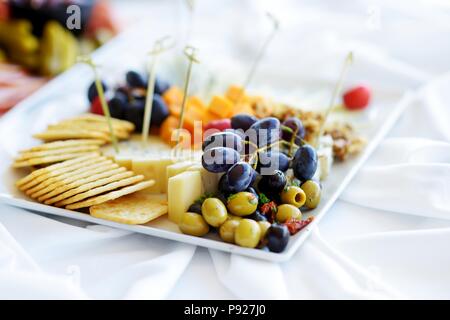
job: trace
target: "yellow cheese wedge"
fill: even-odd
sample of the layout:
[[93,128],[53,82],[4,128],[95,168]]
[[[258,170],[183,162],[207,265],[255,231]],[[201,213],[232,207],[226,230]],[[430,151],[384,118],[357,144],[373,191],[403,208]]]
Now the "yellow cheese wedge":
[[147,189],[148,192],[153,193],[165,193],[167,190],[167,186],[166,169],[169,165],[173,164],[173,160],[169,158],[162,158],[160,159],[133,159],[132,161],[131,168],[134,173],[144,175],[146,180],[155,180],[155,184],[151,187]]
[[185,162],[181,162],[177,163],[167,166],[166,171],[166,179],[167,181],[172,177],[184,172],[194,164],[193,162],[189,161],[183,161]]
[[128,170],[132,170],[132,162],[131,158],[121,157],[115,157],[117,158],[113,159],[117,164],[128,169]]
[[202,182],[202,194],[205,193],[216,193],[218,190],[218,183],[220,178],[220,174],[214,173],[208,171],[200,164],[196,164],[187,169],[187,171],[196,171],[200,173]]
[[200,171],[187,171],[170,178],[168,181],[168,216],[170,220],[178,224],[181,220],[182,216],[187,210],[191,204],[201,196],[202,183]]

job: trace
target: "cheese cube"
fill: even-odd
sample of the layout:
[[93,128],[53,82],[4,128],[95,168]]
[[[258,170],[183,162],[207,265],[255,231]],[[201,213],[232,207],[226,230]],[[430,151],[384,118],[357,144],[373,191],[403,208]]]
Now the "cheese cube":
[[131,158],[120,157],[116,157],[114,160],[117,164],[123,167],[127,168],[127,170],[132,170],[132,162]]
[[228,89],[226,93],[226,97],[230,100],[235,103],[239,100],[242,100],[245,96],[245,92],[243,87],[235,85],[231,85]]
[[232,113],[233,107],[233,103],[228,99],[224,97],[220,96],[214,96],[211,101],[208,107],[208,111],[220,117],[221,118],[226,118]]
[[168,181],[170,178],[182,173],[187,170],[187,169],[193,165],[193,162],[187,161],[183,162],[181,162],[170,165],[166,168],[166,180]]
[[183,215],[188,209],[190,205],[194,203],[202,194],[201,190],[202,188],[202,184],[200,172],[196,171],[187,171],[172,177],[168,181],[168,216],[170,220],[178,224],[180,222]]
[[155,184],[151,187],[147,189],[148,192],[153,193],[165,193],[167,190],[167,185],[166,170],[167,166],[173,164],[173,160],[169,158],[164,158],[160,159],[132,159],[132,171],[138,174],[144,175],[147,180],[150,179],[155,180]]
[[333,162],[333,149],[332,151],[333,142],[332,137],[328,135],[321,137],[319,142],[319,146],[317,150],[318,160],[318,166],[315,174],[313,178],[322,181],[326,179],[330,173]]
[[196,171],[200,173],[201,174],[202,186],[202,194],[205,193],[215,194],[218,190],[218,183],[220,178],[220,174],[210,172],[205,169],[201,164],[196,164],[189,168],[187,171]]

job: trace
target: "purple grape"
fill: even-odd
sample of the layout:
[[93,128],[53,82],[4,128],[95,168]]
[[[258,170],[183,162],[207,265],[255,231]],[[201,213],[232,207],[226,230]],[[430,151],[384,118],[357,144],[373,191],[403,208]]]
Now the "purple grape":
[[230,148],[224,147],[215,147],[217,148],[212,148],[205,151],[202,156],[202,164],[205,169],[211,172],[218,173],[225,172],[229,169],[236,163],[238,162],[240,157],[239,153],[235,150]]
[[236,129],[240,129],[244,131],[244,132],[250,128],[254,123],[258,121],[259,120],[255,117],[251,115],[247,114],[237,114],[231,118],[231,127],[236,130]]
[[[88,90],[87,94],[89,102],[91,102],[92,103],[94,99],[98,96],[98,94],[95,81],[93,81],[89,87]],[[103,90],[105,93],[108,89],[108,87],[104,81],[101,81],[101,84],[103,88]]]
[[256,122],[246,131],[246,135],[249,140],[250,141],[255,144],[260,148],[271,144],[279,140],[280,132],[280,123],[278,119],[273,117],[269,117],[264,119],[263,119]]
[[253,176],[253,169],[248,163],[244,162],[238,162],[229,169],[226,174],[227,178],[228,186],[232,193],[240,192],[246,190],[250,186]]
[[262,176],[261,180],[259,181],[258,186],[259,191],[266,194],[267,195],[272,195],[279,194],[284,188],[287,182],[286,178],[283,172],[280,171],[276,169],[272,175],[266,175]]
[[309,145],[303,145],[297,150],[292,163],[292,167],[294,175],[297,178],[301,181],[305,181],[311,179],[314,175],[317,169],[317,165],[318,159],[317,154],[314,148]]
[[289,168],[289,158],[283,153],[276,151],[270,151],[266,152],[259,152],[259,159],[257,169],[259,173],[265,175],[272,174],[274,170],[279,170],[285,173]]
[[231,148],[239,152],[242,148],[242,138],[238,135],[233,132],[227,131],[223,132],[220,132],[212,134],[206,137],[202,145],[202,150],[205,151],[212,148],[219,147],[226,147]]
[[282,128],[281,133],[281,138],[286,141],[290,142],[292,138],[293,132],[297,132],[294,142],[298,145],[300,145],[305,136],[305,129],[302,122],[299,118],[291,117],[282,122],[282,126],[284,126],[289,128],[293,131],[289,133],[289,131]]
[[159,94],[154,94],[153,99],[152,108],[151,121],[151,125],[154,126],[160,126],[165,119],[169,116],[169,110],[165,102]]
[[120,91],[116,91],[113,98],[108,103],[111,116],[111,117],[121,119],[125,118],[124,117],[125,112],[128,106],[128,97],[124,93]]
[[284,251],[289,241],[290,235],[288,228],[284,225],[275,223],[268,228],[265,238],[267,242],[267,246],[271,252],[275,252],[278,253]]
[[133,71],[128,71],[126,74],[126,81],[129,86],[133,88],[146,88],[147,86],[147,82],[146,77],[145,77],[141,74],[138,72],[131,70]]

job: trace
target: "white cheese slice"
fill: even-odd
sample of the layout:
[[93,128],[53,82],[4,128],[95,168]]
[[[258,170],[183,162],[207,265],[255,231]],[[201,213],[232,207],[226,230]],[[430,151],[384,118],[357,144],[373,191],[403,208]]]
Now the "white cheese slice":
[[172,177],[184,172],[193,165],[194,165],[194,162],[188,161],[182,161],[184,162],[175,163],[168,166],[167,165],[166,172],[166,179],[167,181]]
[[202,181],[202,193],[206,193],[213,194],[217,193],[218,189],[218,183],[220,178],[220,174],[214,173],[207,171],[200,163],[195,165],[194,165],[187,170],[190,171],[196,171],[200,172]]
[[178,224],[181,220],[182,216],[188,209],[190,205],[202,195],[202,183],[200,171],[187,171],[170,178],[168,181],[168,216],[170,220]]
[[319,144],[319,148],[317,149],[318,161],[318,166],[315,174],[313,178],[322,181],[326,179],[330,173],[333,162],[333,149],[332,151],[333,142],[332,137],[328,135],[321,137]]
[[173,164],[173,159],[169,158],[149,159],[133,159],[131,164],[132,168],[131,168],[134,173],[144,175],[145,179],[147,180],[151,179],[155,180],[155,184],[151,187],[145,190],[151,193],[165,193],[167,190],[167,186],[166,169],[169,165]]

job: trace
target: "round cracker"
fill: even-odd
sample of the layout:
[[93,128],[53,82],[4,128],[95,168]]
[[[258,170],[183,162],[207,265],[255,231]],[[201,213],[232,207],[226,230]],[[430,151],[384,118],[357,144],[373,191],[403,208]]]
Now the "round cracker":
[[90,198],[86,200],[70,204],[65,207],[67,209],[73,210],[88,207],[106,202],[107,201],[116,199],[122,196],[136,192],[145,189],[149,188],[155,184],[155,180],[150,180],[148,181],[143,181],[139,183],[129,186],[98,196]]
[[89,179],[84,179],[79,183],[73,183],[59,188],[54,190],[50,195],[45,195],[39,198],[39,201],[43,203],[44,199],[46,204],[52,204],[84,192],[97,187],[103,186],[109,183],[114,182],[131,177],[134,174],[130,171],[128,171],[124,168],[119,168],[111,172],[103,173],[94,178],[94,180]]
[[[81,201],[87,198],[101,194],[110,191],[126,186],[132,185],[141,181],[144,179],[144,175],[136,175],[125,179],[107,184],[76,195],[56,203],[55,205],[60,207],[66,205]],[[47,204],[47,200],[45,203]]]

